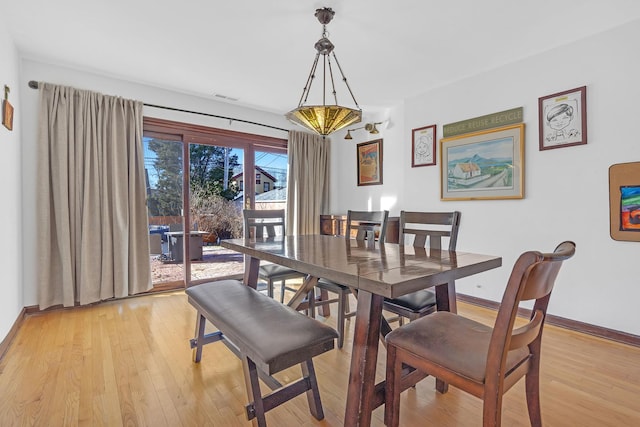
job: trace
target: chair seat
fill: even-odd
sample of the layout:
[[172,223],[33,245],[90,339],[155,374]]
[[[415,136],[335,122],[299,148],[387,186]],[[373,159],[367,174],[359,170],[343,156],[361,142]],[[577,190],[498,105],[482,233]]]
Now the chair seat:
[[299,276],[303,276],[303,274],[293,269],[276,264],[267,264],[259,266],[259,277],[267,277],[276,280],[281,277],[293,276],[297,277]]
[[402,307],[416,313],[435,306],[436,304],[436,297],[434,292],[427,290],[422,290],[392,299],[385,298],[385,305],[390,304]]
[[350,292],[350,288],[345,285],[340,284],[326,279],[321,278],[318,281],[316,286],[323,289],[336,293]]
[[[429,360],[435,364],[457,373],[479,383],[484,383],[489,345],[493,329],[485,325],[449,312],[437,312],[425,317],[420,318],[389,333],[386,337],[386,342],[406,350],[425,360]],[[519,365],[530,356],[527,346],[509,352],[507,357],[506,368],[507,373]]]
[[338,311],[337,328],[339,336],[338,339],[338,348],[342,348],[344,343],[345,331],[345,320],[355,316],[355,311],[351,311],[349,307],[349,297],[351,294],[351,290],[348,286],[322,278],[317,281],[316,287],[324,291],[331,292],[338,295],[338,297],[334,299],[319,300],[315,302],[315,306],[320,306],[338,302]]

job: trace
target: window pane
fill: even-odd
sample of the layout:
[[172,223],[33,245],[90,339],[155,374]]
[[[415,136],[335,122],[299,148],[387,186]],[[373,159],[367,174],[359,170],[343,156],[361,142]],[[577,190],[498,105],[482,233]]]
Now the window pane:
[[191,261],[191,280],[195,281],[239,274],[244,270],[243,256],[220,246],[220,240],[232,238],[242,237],[242,217],[243,195],[240,184],[241,182],[244,153],[242,149],[200,144],[189,144],[190,162],[190,197],[189,201],[192,226],[190,255]]
[[152,282],[154,286],[170,283],[184,282],[183,262],[178,253],[178,246],[176,241],[172,242],[171,233],[181,230],[183,226],[182,209],[182,184],[183,180],[182,161],[182,142],[145,137],[143,139],[149,222],[149,230]]
[[288,157],[285,152],[273,152],[255,151],[256,178],[259,173],[262,185],[256,186],[255,209],[286,209],[287,179],[287,169]]

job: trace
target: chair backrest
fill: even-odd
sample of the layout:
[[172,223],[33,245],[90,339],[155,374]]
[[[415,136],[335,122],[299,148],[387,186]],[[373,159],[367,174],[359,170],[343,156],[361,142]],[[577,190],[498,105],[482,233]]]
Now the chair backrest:
[[384,242],[386,237],[387,223],[389,211],[374,211],[370,212],[366,211],[355,211],[349,210],[347,213],[346,231],[345,236],[347,239],[351,238],[352,231],[356,231],[356,240],[362,241],[367,240],[372,243],[375,241],[376,234],[379,241]]
[[[277,235],[286,235],[285,230],[285,212],[283,209],[277,210],[250,210],[247,209],[243,210],[244,222],[244,238],[259,237],[274,237]],[[281,227],[281,231],[279,234],[276,230],[276,227]]]
[[413,246],[420,247],[426,247],[428,242],[428,246],[433,249],[442,249],[442,237],[449,237],[448,250],[455,251],[456,247],[461,215],[460,211],[448,212],[415,212],[401,211],[399,225],[399,240],[400,244],[405,244],[405,236],[414,235]]
[[[494,327],[488,352],[486,377],[488,386],[490,382],[499,383],[500,372],[504,372],[508,351],[527,346],[532,357],[539,358],[540,347],[543,327],[551,292],[562,263],[573,256],[575,252],[575,242],[565,241],[556,247],[553,253],[542,253],[535,251],[525,252],[519,257],[514,266],[506,287]],[[514,329],[515,320],[517,315],[520,301],[535,300],[529,322],[523,326]]]

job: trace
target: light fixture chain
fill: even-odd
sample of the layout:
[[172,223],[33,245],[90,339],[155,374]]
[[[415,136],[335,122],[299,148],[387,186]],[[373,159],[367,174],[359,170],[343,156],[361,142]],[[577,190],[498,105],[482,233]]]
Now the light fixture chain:
[[330,78],[331,80],[332,92],[334,99],[335,104],[338,105],[337,94],[335,86],[335,84],[332,69],[330,55],[326,55],[327,59],[329,71]]
[[316,55],[309,74],[304,88],[299,102],[298,107],[299,107],[306,103],[310,92],[311,86],[315,77],[315,73],[320,55],[319,51]]
[[324,106],[326,103],[326,77],[327,61],[328,55],[324,55],[323,66],[323,81],[322,100]]
[[337,65],[343,80],[357,108],[360,109],[360,108],[350,87],[348,83],[347,79],[344,74],[334,51],[333,54],[334,59]]

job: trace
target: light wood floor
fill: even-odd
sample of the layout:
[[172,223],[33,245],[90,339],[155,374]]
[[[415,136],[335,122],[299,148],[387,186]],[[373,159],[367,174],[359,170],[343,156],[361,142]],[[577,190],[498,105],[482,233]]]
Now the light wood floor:
[[[182,292],[172,292],[79,308],[29,316],[0,364],[0,425],[79,426],[248,426],[244,413],[246,398],[240,361],[219,342],[205,347],[202,364],[193,364],[188,343],[194,332],[195,312]],[[640,349],[548,326],[543,340],[542,395],[543,420],[546,426],[640,426]],[[315,359],[326,420],[318,422],[309,415],[305,397],[301,396],[267,413],[267,421],[271,427],[342,426],[343,422],[349,367],[350,347],[348,343],[343,350],[330,351]],[[401,421],[405,426],[479,426],[481,417],[480,401],[453,388],[445,396],[435,393],[433,379],[429,378],[403,394]],[[506,394],[503,410],[503,425],[508,427],[529,426],[522,381]],[[492,324],[495,312],[460,303],[459,313]],[[297,377],[300,370],[296,367],[276,375],[283,383]],[[383,407],[374,412],[373,426],[382,426]],[[382,349],[379,361],[379,378],[383,373],[384,353]],[[325,320],[332,325],[335,315]],[[353,335],[352,323],[347,338]]]

